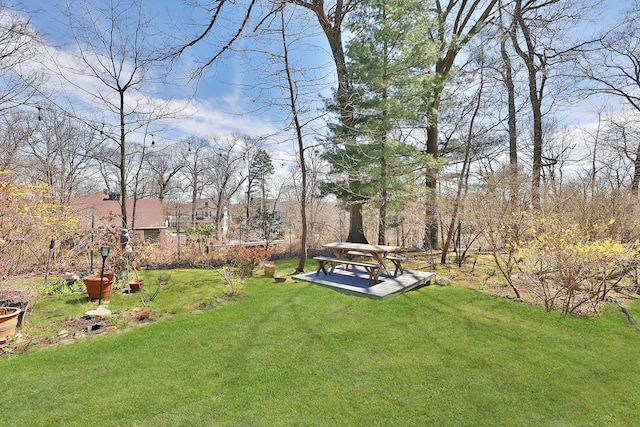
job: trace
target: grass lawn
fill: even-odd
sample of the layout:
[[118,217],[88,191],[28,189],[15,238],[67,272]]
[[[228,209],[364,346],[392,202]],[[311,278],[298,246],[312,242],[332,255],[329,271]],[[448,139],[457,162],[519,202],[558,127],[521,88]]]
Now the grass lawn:
[[[205,310],[178,310],[172,318],[128,331],[92,337],[68,346],[58,345],[0,362],[0,377],[5,386],[0,403],[1,425],[102,426],[434,426],[637,426],[640,397],[640,337],[617,307],[609,306],[600,318],[593,320],[571,318],[462,287],[431,286],[383,301],[344,295],[316,285],[288,281],[280,285],[259,275],[247,281],[244,298]],[[279,263],[279,271],[292,271],[295,261]],[[170,284],[157,297],[170,298]],[[636,318],[640,318],[640,305],[630,307]],[[174,271],[171,284],[182,281]]]

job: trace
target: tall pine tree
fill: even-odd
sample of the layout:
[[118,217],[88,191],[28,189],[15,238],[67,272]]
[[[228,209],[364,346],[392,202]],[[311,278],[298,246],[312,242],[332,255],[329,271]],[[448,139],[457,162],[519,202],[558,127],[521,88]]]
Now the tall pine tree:
[[422,92],[428,83],[429,76],[421,71],[425,69],[425,64],[433,63],[435,51],[418,36],[427,29],[430,24],[426,7],[422,1],[410,0],[366,0],[361,2],[352,14],[346,28],[354,35],[347,45],[347,72],[352,85],[353,127],[336,126],[332,128],[338,141],[353,141],[357,143],[336,145],[326,152],[326,158],[331,164],[335,180],[324,186],[325,191],[335,194],[342,200],[376,201],[379,211],[377,244],[386,244],[387,217],[391,202],[399,199],[411,176],[410,166],[423,159],[418,150],[400,141],[401,129],[415,125],[417,118],[417,104],[423,96]]

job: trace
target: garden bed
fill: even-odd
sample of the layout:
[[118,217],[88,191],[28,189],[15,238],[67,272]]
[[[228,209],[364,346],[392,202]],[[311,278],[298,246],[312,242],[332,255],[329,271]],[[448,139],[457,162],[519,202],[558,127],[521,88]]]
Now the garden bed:
[[12,339],[0,344],[0,357],[24,353],[30,348],[40,348],[54,344],[71,344],[76,341],[91,336],[101,335],[119,330],[118,325],[127,325],[131,327],[155,320],[155,314],[138,309],[121,313],[114,313],[108,318],[84,315],[63,321],[50,323],[49,329],[57,332],[53,335],[47,334],[23,334],[19,331]]

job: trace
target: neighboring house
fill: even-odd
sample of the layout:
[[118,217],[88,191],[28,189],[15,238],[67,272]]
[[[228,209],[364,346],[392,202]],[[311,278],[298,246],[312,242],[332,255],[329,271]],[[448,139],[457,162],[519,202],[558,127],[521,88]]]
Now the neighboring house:
[[[127,210],[127,218],[129,222],[129,229],[134,231],[135,235],[150,243],[158,243],[163,247],[166,243],[166,228],[165,219],[160,199],[136,199],[135,204],[135,219],[133,215],[134,199],[129,197],[126,202]],[[83,227],[90,229],[93,222],[97,228],[106,218],[114,217],[110,224],[119,226],[122,221],[120,199],[119,194],[112,193],[108,195],[97,193],[83,197],[76,198],[71,201],[71,206],[76,216],[81,220]]]
[[[194,217],[192,214],[192,203],[171,203],[166,206],[166,222],[170,227],[177,228],[179,224],[182,230],[193,227],[194,223]],[[195,225],[210,224],[215,223],[215,216],[216,210],[214,205],[211,201],[201,200],[195,204]]]
[[197,201],[195,209],[195,215],[196,223],[215,223],[215,209],[212,203],[206,201]]

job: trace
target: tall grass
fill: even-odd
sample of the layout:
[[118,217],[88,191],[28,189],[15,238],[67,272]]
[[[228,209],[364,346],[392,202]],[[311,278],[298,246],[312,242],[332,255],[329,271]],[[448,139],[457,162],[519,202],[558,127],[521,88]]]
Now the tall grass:
[[[307,283],[276,283],[258,276],[247,281],[245,298],[211,310],[180,313],[175,318],[130,331],[88,339],[70,346],[60,346],[0,362],[0,377],[5,387],[0,403],[2,425],[194,426],[313,426],[344,425],[423,426],[427,425],[610,426],[637,425],[640,375],[640,337],[615,307],[607,308],[600,319],[588,320],[567,317],[463,288],[429,286],[402,296],[382,301],[349,296]],[[640,317],[638,305],[631,308]]]

